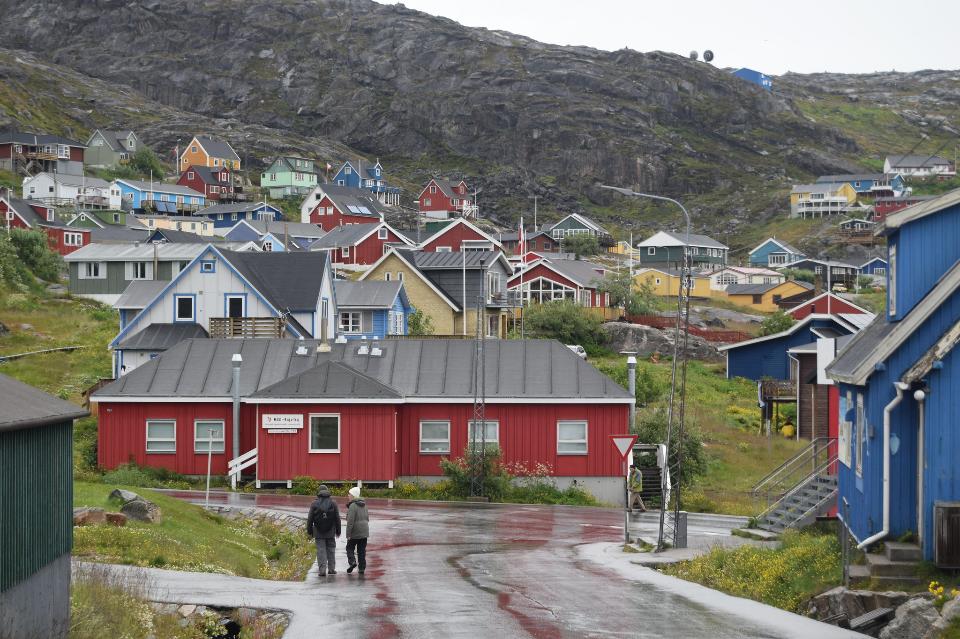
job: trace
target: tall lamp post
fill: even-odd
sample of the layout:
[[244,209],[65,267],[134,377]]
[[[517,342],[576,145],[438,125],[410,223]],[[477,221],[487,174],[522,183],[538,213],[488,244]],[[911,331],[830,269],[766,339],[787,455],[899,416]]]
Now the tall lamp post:
[[[673,360],[672,362],[670,400],[668,407],[668,419],[664,465],[664,470],[661,474],[661,507],[658,542],[656,550],[660,552],[666,549],[665,530],[665,517],[668,506],[670,489],[668,473],[672,449],[676,449],[677,470],[673,528],[674,537],[673,543],[676,547],[680,537],[677,533],[680,506],[685,406],[686,364],[686,353],[689,330],[689,290],[692,277],[689,249],[691,226],[690,215],[684,206],[677,200],[668,197],[638,192],[629,189],[604,185],[599,185],[603,188],[614,191],[626,196],[651,199],[673,203],[681,209],[684,215],[686,224],[683,252],[683,261],[678,288]],[[677,381],[678,361],[682,356],[683,362],[680,372],[680,400],[676,444],[674,442],[674,420],[677,391]],[[685,540],[686,536],[685,531],[681,538]]]

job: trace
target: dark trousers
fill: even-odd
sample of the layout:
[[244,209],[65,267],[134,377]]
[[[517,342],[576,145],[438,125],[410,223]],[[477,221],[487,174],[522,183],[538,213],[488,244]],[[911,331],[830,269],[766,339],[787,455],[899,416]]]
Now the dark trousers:
[[[367,538],[348,539],[346,546],[347,559],[350,566],[358,566],[360,571],[364,571],[366,567],[366,554]],[[354,554],[356,548],[356,559]]]
[[335,560],[336,538],[321,538],[315,540],[317,549],[317,561],[319,573],[324,574],[329,570],[335,570]]

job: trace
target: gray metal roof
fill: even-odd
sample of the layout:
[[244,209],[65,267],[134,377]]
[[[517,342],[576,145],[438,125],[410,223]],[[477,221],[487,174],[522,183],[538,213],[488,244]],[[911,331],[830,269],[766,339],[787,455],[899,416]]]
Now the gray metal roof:
[[90,188],[108,188],[111,182],[95,177],[58,173],[51,173],[41,172],[32,177],[34,178],[45,175],[51,178],[54,183],[71,186],[84,186]]
[[323,184],[318,187],[321,192],[327,196],[342,213],[353,215],[364,215],[377,218],[381,217],[385,208],[369,190],[332,184]]
[[209,333],[201,326],[194,323],[155,323],[149,325],[141,331],[125,338],[117,346],[117,350],[131,350],[164,351],[188,339],[206,338]]
[[260,220],[245,220],[245,223],[261,233],[265,233],[269,232],[274,234],[287,232],[291,237],[320,238],[327,234],[322,228],[314,224],[298,222]]
[[[254,212],[264,207],[264,203],[262,202],[244,202],[215,204],[201,209],[193,214],[196,216],[206,216],[214,214],[219,214],[247,212]],[[280,211],[276,207],[266,203],[266,207],[275,211]]]
[[44,134],[38,134],[23,132],[11,132],[0,132],[0,144],[13,143],[29,145],[58,144],[82,148],[86,148],[85,144],[56,135]]
[[[119,244],[131,245],[137,242],[143,242],[149,237],[150,229],[131,228],[122,226],[112,225],[106,225],[102,228],[95,227],[87,229],[91,231],[91,242],[98,245],[110,244],[114,245]],[[83,230],[83,227],[75,227],[79,230]]]
[[250,252],[222,251],[224,257],[262,294],[279,310],[314,310],[317,305],[328,258],[326,253],[292,252]]
[[686,244],[686,233],[667,231],[659,231],[650,237],[637,244],[638,247],[685,246],[724,249],[730,248],[725,245],[707,236],[693,233],[689,234],[689,244]]
[[[68,262],[152,260],[155,254],[159,261],[168,261],[191,260],[201,253],[206,245],[193,243],[127,244],[108,244],[92,243],[71,253],[63,258]],[[148,234],[140,231],[135,231],[140,239],[145,240]]]
[[[402,339],[381,341],[382,357],[358,354],[360,343],[333,344],[330,352],[317,353],[318,340],[266,339],[191,339],[183,342],[96,392],[94,398],[122,397],[139,398],[161,397],[204,398],[229,398],[231,394],[231,359],[236,352],[242,355],[240,394],[245,397],[328,362],[337,362],[388,387],[406,398],[472,401],[474,341],[454,339]],[[522,400],[551,402],[605,400],[627,403],[633,399],[627,391],[555,340],[488,340],[484,346],[487,402]],[[306,380],[308,384],[319,383],[323,376],[319,373],[316,380]],[[296,355],[296,348],[305,346],[305,355]]]
[[940,156],[933,156],[921,154],[922,155],[899,155],[887,156],[886,160],[892,167],[921,168],[927,168],[939,165],[951,165],[950,161]]
[[252,396],[262,398],[354,398],[377,399],[400,399],[402,395],[394,389],[339,362],[327,360],[302,373],[290,377],[257,392]]
[[887,178],[887,174],[881,173],[874,173],[870,174],[849,174],[827,175],[817,177],[816,183],[837,183],[855,181],[881,181]]
[[209,136],[201,135],[195,136],[197,140],[211,157],[233,159],[239,162],[240,158],[231,146],[227,143]]
[[402,281],[396,280],[391,281],[375,280],[354,281],[348,280],[335,280],[334,285],[338,309],[358,308],[383,309],[392,307],[402,287]]
[[[544,260],[529,263],[525,272],[539,265],[544,264],[562,276],[584,287],[592,287],[603,278],[607,268],[587,261],[563,259],[555,259],[551,256]],[[519,274],[513,274],[509,277],[512,280],[519,277]],[[605,272],[600,273],[598,269]]]
[[162,280],[135,280],[130,282],[121,295],[112,306],[117,309],[144,309],[170,282]]
[[441,269],[476,269],[485,268],[502,257],[502,253],[498,251],[433,252],[400,249],[400,251],[420,269],[424,270]]
[[792,193],[822,193],[827,194],[835,191],[847,183],[843,181],[841,182],[821,182],[813,184],[800,184],[792,186]]
[[[724,289],[727,294],[741,295],[748,294],[762,294],[780,286],[786,282],[779,282],[775,283],[739,284],[730,284]],[[800,286],[808,290],[812,290],[814,285],[806,282],[790,280],[791,282]]]
[[157,234],[161,234],[166,241],[170,243],[216,243],[225,241],[222,237],[216,236],[204,236],[194,233],[173,229],[157,228],[149,235],[152,237]]
[[309,245],[311,250],[336,248],[353,246],[365,237],[375,231],[380,224],[350,224],[337,227],[328,232]]
[[5,375],[0,374],[0,395],[3,399],[3,408],[0,412],[0,432],[56,424],[86,416],[88,412],[80,407],[60,399]]
[[875,350],[887,337],[897,324],[888,322],[885,316],[881,314],[870,324],[860,331],[838,352],[837,356],[829,366],[828,375],[833,376],[852,377],[861,363],[872,354]]
[[223,167],[210,167],[203,165],[191,165],[185,170],[195,172],[201,181],[206,184],[217,185],[230,185],[229,178],[225,180],[221,180],[219,176],[222,173],[229,172],[227,168]]
[[198,197],[204,197],[204,194],[185,186],[170,183],[155,181],[154,182],[122,178],[118,178],[116,181],[121,182],[143,192],[151,192],[168,193]]

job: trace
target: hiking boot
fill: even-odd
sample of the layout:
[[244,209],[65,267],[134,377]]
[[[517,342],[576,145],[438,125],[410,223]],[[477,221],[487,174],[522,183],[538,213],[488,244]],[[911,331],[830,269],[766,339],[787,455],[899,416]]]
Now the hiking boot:
[[346,571],[349,575],[356,567],[356,565],[354,564],[350,564],[352,565],[349,565]]
[[318,577],[325,577],[327,574],[326,570],[318,570]]
[[333,575],[337,574],[337,571],[333,569],[329,569],[327,574],[329,575]]
[[358,571],[359,574],[364,574],[365,570],[365,568],[360,568]]

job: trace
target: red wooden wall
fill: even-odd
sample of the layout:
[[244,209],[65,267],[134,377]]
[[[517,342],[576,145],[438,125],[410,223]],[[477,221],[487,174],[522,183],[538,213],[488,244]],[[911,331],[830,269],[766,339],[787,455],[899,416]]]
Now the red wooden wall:
[[383,240],[378,238],[378,232],[374,232],[368,237],[357,245],[350,247],[350,253],[349,257],[343,257],[341,249],[331,250],[331,260],[335,263],[368,265],[373,264],[382,257],[384,250],[383,248],[386,243],[402,243],[402,240],[394,233],[388,229],[387,239]]
[[[309,223],[318,225],[326,231],[330,231],[341,225],[352,224],[378,224],[381,220],[376,216],[352,215],[348,213],[344,214],[326,195],[314,206],[309,215]],[[327,208],[333,207],[333,215],[320,215],[317,210],[321,207]]]
[[489,241],[479,233],[462,223],[460,224],[452,224],[444,229],[443,234],[433,241],[423,246],[422,250],[427,251],[435,252],[438,247],[449,247],[451,251],[456,252],[460,251],[463,240],[472,240]]
[[812,313],[821,314],[838,314],[842,313],[849,314],[860,314],[864,311],[836,296],[832,295],[828,305],[828,295],[823,297],[803,303],[788,312],[787,313],[799,321]]

